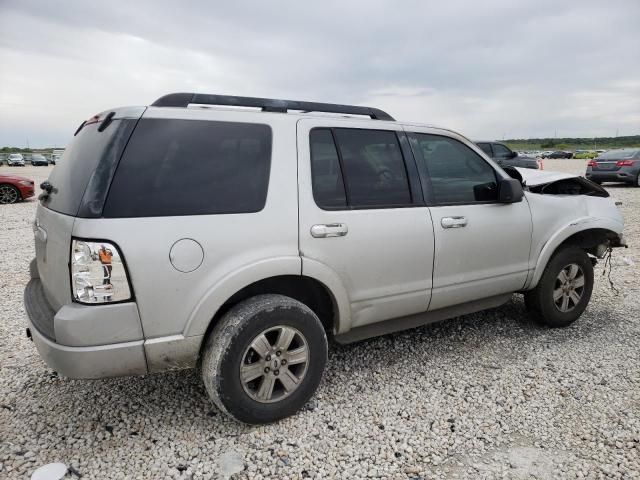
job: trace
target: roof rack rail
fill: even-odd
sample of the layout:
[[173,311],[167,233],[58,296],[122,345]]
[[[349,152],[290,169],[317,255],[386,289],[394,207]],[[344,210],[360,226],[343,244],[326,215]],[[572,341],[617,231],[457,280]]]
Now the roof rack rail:
[[322,112],[368,116],[372,119],[394,121],[394,118],[387,113],[377,108],[347,105],[286,100],[265,98],[230,96],[225,95],[186,93],[171,93],[156,100],[151,106],[162,107],[186,107],[190,104],[217,105],[226,106],[255,107],[260,108],[266,112],[280,112],[285,113],[289,110],[297,110],[311,112]]

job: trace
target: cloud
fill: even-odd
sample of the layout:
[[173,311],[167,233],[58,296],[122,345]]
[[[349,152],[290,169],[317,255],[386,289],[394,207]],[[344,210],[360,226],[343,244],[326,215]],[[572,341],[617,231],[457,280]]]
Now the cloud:
[[640,133],[639,119],[640,37],[640,2],[633,0],[604,3],[590,0],[559,2],[549,0],[464,2],[385,1],[265,2],[179,2],[161,1],[63,2],[2,0],[0,12],[0,145],[22,146],[28,138],[32,145],[65,144],[81,120],[109,107],[146,104],[171,91],[191,91],[372,105],[388,110],[395,118],[447,126],[475,138],[559,136],[584,136]]

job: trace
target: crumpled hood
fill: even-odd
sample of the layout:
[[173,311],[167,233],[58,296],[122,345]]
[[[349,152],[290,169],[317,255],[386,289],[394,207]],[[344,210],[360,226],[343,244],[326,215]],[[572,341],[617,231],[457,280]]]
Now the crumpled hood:
[[533,186],[547,184],[559,180],[580,177],[580,175],[575,175],[561,172],[557,172],[545,170],[536,170],[516,167],[516,169],[521,175],[527,186]]

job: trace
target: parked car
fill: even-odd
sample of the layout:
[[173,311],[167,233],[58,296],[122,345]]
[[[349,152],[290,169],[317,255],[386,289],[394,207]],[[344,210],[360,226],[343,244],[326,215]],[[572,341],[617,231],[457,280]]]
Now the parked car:
[[588,162],[585,177],[599,184],[606,182],[625,182],[640,187],[640,149],[636,148],[611,150],[598,156],[595,160]]
[[533,157],[519,155],[518,153],[511,150],[510,148],[503,144],[498,142],[476,141],[476,145],[488,156],[502,166],[509,166],[535,169],[539,169],[541,164]]
[[[220,410],[243,422],[255,424],[276,421],[299,410],[317,389],[327,360],[327,335],[345,343],[499,306],[521,291],[533,316],[550,327],[565,327],[577,320],[586,308],[593,290],[593,263],[611,248],[624,245],[622,216],[607,191],[582,177],[508,167],[509,174],[466,138],[449,130],[400,122],[376,108],[293,101],[183,93],[164,96],[150,106],[113,109],[94,116],[80,127],[63,161],[43,184],[34,226],[36,255],[24,296],[30,336],[48,365],[66,377],[87,378],[142,374],[199,366],[206,391]],[[257,107],[262,111],[243,109],[187,109],[190,104]]]
[[18,153],[13,153],[8,155],[7,160],[7,165],[10,166],[25,166],[25,162],[22,154]]
[[60,159],[60,155],[57,154],[53,154],[52,153],[50,162],[52,165],[56,165],[56,164]]
[[43,155],[39,154],[32,154],[31,157],[31,165],[34,166],[48,166],[48,161]]
[[18,175],[0,173],[0,204],[12,204],[28,198],[34,196],[34,181]]
[[550,153],[545,152],[542,156],[542,158],[553,159],[570,159],[574,156],[572,152],[562,151],[554,151]]

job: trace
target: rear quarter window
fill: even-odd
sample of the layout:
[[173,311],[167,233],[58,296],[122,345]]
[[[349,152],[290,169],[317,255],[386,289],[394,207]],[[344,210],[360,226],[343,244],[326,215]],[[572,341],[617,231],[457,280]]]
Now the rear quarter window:
[[149,119],[143,118],[135,129],[115,174],[104,209],[104,217],[134,217],[248,213],[260,211],[265,207],[268,188],[272,143],[272,134],[269,125],[195,120]]
[[73,139],[66,149],[61,160],[52,171],[48,180],[53,187],[52,193],[43,200],[43,205],[50,209],[67,215],[92,217],[100,216],[110,177],[135,126],[136,119],[113,120],[113,122],[103,132],[98,131],[98,124],[85,125]]

